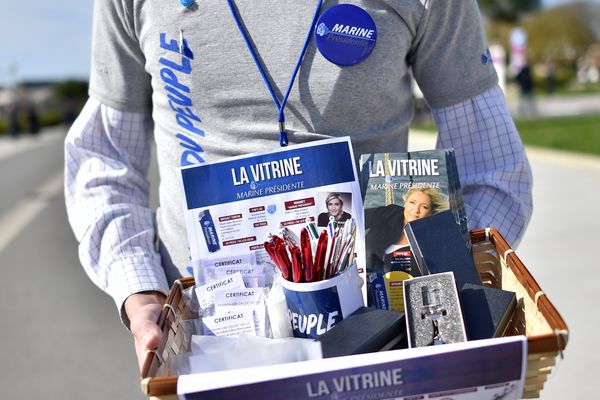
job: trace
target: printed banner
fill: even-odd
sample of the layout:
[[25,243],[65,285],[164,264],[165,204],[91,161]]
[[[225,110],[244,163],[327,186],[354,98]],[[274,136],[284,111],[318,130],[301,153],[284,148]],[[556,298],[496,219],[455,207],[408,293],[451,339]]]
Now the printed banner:
[[457,400],[520,399],[523,389],[526,368],[527,342],[525,336],[517,336],[403,350],[391,351],[247,369],[242,373],[236,370],[180,376],[178,382],[178,393],[181,399],[192,400],[219,400],[281,398],[293,400],[316,399],[355,400],[384,399],[450,399]]

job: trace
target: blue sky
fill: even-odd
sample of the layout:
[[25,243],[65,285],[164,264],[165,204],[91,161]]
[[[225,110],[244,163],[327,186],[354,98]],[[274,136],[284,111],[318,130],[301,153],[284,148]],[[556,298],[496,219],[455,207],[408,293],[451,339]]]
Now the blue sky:
[[[51,0],[28,2],[21,0],[0,0],[0,35],[3,39],[0,43],[0,85],[5,85],[17,79],[24,80],[33,80],[79,78],[87,79],[89,75],[92,14],[93,0]],[[570,2],[570,0],[544,0],[544,4],[548,6]]]
[[87,79],[89,75],[92,13],[92,0],[51,0],[28,2],[21,0],[0,0],[0,65],[0,84],[6,84],[15,75],[7,73],[11,65],[16,65],[16,74],[21,79],[59,79],[69,77],[78,77]]

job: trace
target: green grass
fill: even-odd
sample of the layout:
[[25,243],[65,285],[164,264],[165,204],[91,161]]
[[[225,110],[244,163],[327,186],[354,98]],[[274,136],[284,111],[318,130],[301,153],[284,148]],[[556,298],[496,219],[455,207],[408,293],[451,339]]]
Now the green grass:
[[[525,145],[583,153],[600,156],[600,115],[583,116],[522,119],[516,119],[515,123]],[[433,123],[414,124],[411,128],[427,131],[437,131]]]
[[527,145],[571,151],[585,153],[600,156],[600,115],[593,115],[589,116],[584,116],[562,117],[553,118],[514,120],[523,141]]
[[[600,83],[596,83],[598,84],[593,84],[581,85],[573,87],[565,88],[567,87],[561,87],[557,88],[555,95],[566,96],[573,96],[591,94],[600,94]],[[539,94],[542,95],[548,95],[542,89]]]

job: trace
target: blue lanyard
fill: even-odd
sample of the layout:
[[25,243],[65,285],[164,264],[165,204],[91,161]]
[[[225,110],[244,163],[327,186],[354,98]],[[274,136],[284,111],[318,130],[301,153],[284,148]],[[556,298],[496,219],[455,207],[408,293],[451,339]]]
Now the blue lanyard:
[[281,103],[275,93],[273,87],[266,74],[264,66],[261,63],[249,40],[248,34],[242,25],[232,0],[227,0],[234,19],[252,57],[270,93],[278,111],[278,119],[280,135],[280,146],[284,147],[288,145],[288,138],[285,127],[284,109],[303,58],[310,40],[323,0],[319,0],[308,32],[302,49],[299,56],[284,97]]

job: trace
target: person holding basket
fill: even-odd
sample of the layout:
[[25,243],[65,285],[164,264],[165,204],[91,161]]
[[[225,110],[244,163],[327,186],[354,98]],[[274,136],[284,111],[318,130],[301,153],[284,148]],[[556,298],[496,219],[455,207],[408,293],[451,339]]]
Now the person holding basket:
[[[125,326],[132,331],[140,367],[146,352],[160,344],[161,332],[156,322],[170,284],[177,278],[188,275],[189,255],[178,183],[178,167],[331,137],[350,136],[356,156],[368,152],[406,152],[409,126],[413,115],[411,81],[414,76],[430,107],[439,132],[437,147],[455,149],[470,228],[495,226],[515,247],[525,231],[532,209],[530,168],[521,140],[509,114],[489,54],[476,1],[409,0],[332,2],[328,1],[229,1],[184,0],[178,1],[96,0],[94,11],[92,65],[88,101],[65,139],[65,194],[69,219],[78,242],[81,262],[92,281],[113,298]],[[160,174],[160,205],[156,212],[149,207],[149,184],[146,176],[154,140]]]

